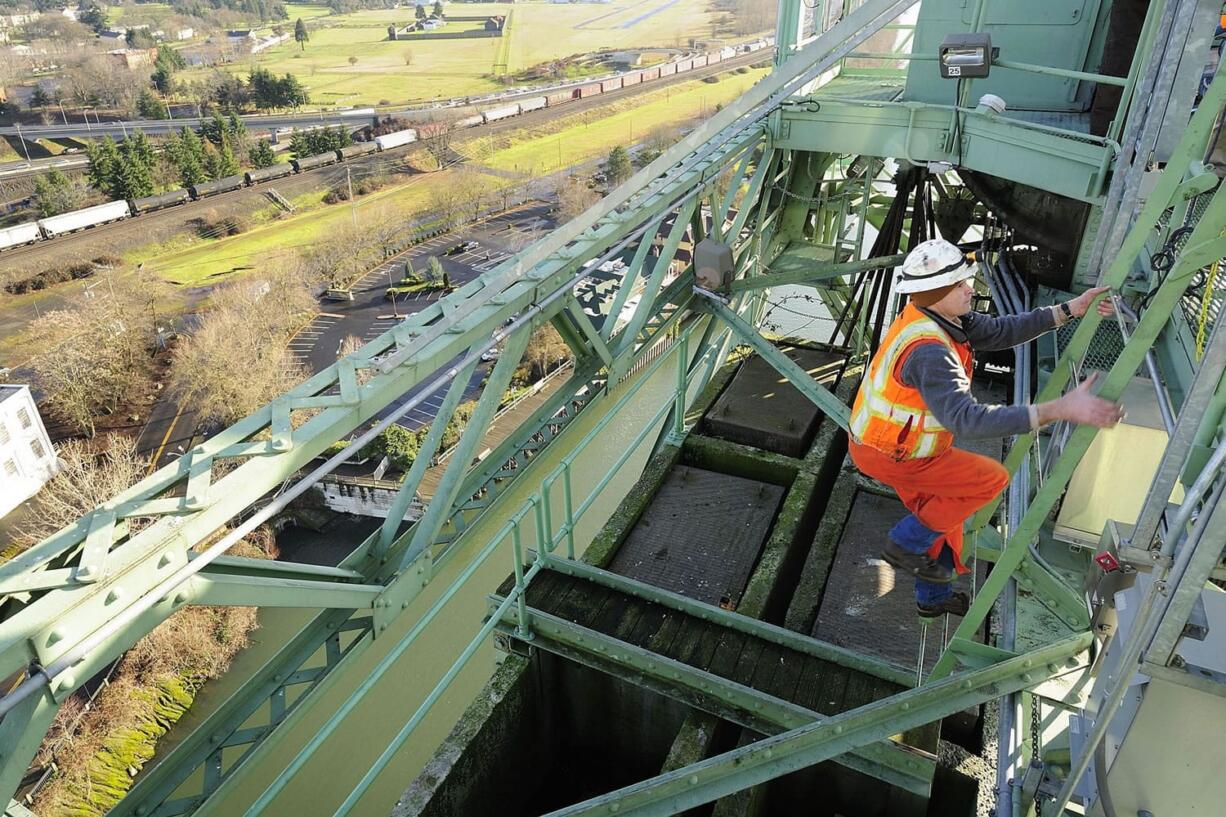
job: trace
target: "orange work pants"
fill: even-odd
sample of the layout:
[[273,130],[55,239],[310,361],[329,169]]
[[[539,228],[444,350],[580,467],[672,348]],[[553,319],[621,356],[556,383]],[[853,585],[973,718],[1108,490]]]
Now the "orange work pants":
[[1009,474],[1000,463],[987,457],[953,447],[936,456],[898,461],[874,448],[851,441],[849,446],[850,456],[861,472],[894,488],[905,507],[926,527],[941,534],[927,554],[934,559],[939,558],[943,545],[948,544],[953,552],[956,569],[960,573],[968,572],[962,560],[964,522],[998,495],[1009,482]]

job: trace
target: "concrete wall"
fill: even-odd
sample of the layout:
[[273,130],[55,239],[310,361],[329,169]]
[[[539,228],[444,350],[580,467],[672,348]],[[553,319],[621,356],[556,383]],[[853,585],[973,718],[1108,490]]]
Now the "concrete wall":
[[[314,488],[325,506],[332,510],[342,513],[381,518],[386,518],[400,486],[395,483],[387,483],[377,484],[373,482],[323,481]],[[405,516],[405,521],[411,522],[419,519],[424,509],[424,504],[415,496]]]

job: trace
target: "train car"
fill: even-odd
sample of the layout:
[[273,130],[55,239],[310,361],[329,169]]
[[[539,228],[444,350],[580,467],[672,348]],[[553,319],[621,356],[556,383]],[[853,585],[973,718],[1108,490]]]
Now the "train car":
[[256,169],[244,173],[247,184],[251,185],[291,175],[295,172],[291,163],[286,162],[284,163],[277,163],[268,167]]
[[190,198],[189,190],[184,189],[178,189],[135,199],[129,202],[133,214],[137,215],[162,209],[187,202]]
[[642,72],[632,72],[622,76],[622,87],[627,87],[639,84],[642,82]]
[[658,77],[662,77],[674,75],[677,70],[677,63],[673,62],[668,62],[666,63],[662,63],[658,68]]
[[236,174],[213,181],[196,184],[188,188],[193,200],[197,200],[214,194],[234,191],[244,186],[246,180],[244,174]]
[[657,66],[652,68],[646,69],[640,72],[641,80],[645,82],[659,79],[661,75],[661,68]]
[[619,89],[622,87],[622,77],[619,76],[601,81],[600,84],[601,92],[607,92]]
[[387,150],[407,144],[411,143],[417,140],[417,131],[412,129],[407,129],[387,134],[381,135],[375,138],[374,142],[380,150]]
[[379,149],[377,144],[372,141],[370,142],[357,142],[335,151],[338,161],[343,161],[371,153],[375,152]]
[[693,59],[685,59],[675,62],[675,72],[678,73],[686,72],[692,69],[693,65]]
[[306,157],[297,158],[292,160],[295,171],[301,173],[301,172],[337,162],[337,157],[335,151],[329,151],[329,152]]
[[485,121],[483,115],[479,114],[476,114],[471,116],[455,120],[454,127],[458,129],[474,127],[482,125]]
[[546,95],[547,107],[551,107],[567,103],[577,98],[576,89],[569,88]]
[[704,53],[703,55],[699,55],[693,58],[692,67],[695,69],[708,66],[708,57]]
[[482,113],[483,122],[488,123],[516,116],[520,114],[520,108],[518,104],[512,104],[492,108]]
[[86,228],[124,219],[132,215],[127,201],[115,201],[38,220],[37,224],[46,238],[50,238]]
[[578,87],[575,91],[576,98],[587,98],[602,93],[602,87],[600,83],[593,83],[595,84],[586,85]]
[[524,113],[545,108],[547,104],[546,97],[540,96],[522,100],[519,104],[522,113]]
[[371,107],[361,108],[348,110],[339,112],[339,116],[346,117],[375,116],[375,109]]
[[730,59],[736,55],[736,49],[731,46],[726,46],[721,49],[719,53],[723,59]]
[[709,65],[722,62],[723,58],[722,52],[717,51],[715,52],[709,52],[706,56],[708,66]]
[[0,228],[0,250],[35,242],[42,238],[37,222],[29,222],[5,228]]

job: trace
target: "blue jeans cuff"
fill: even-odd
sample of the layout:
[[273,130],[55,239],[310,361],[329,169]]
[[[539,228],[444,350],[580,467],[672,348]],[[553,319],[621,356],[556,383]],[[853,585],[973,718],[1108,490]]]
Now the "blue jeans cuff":
[[905,550],[915,553],[927,552],[941,535],[937,532],[929,529],[920,523],[918,519],[912,514],[908,514],[895,524],[889,533],[891,539]]

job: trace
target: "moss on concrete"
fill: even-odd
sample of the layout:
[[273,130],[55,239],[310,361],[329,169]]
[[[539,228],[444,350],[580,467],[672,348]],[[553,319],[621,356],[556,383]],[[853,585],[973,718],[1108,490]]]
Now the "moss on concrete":
[[748,446],[716,438],[689,434],[683,445],[682,452],[686,463],[704,469],[787,487],[792,483],[800,467],[800,461],[783,455],[767,452]]
[[838,476],[826,502],[823,514],[811,547],[805,559],[796,588],[784,619],[784,626],[791,630],[808,634],[812,631],[841,535],[850,513],[856,491],[856,472],[849,462]]
[[592,541],[584,553],[581,560],[594,566],[604,568],[609,564],[623,541],[650,503],[656,492],[681,455],[681,447],[666,445],[647,462],[642,474]]

